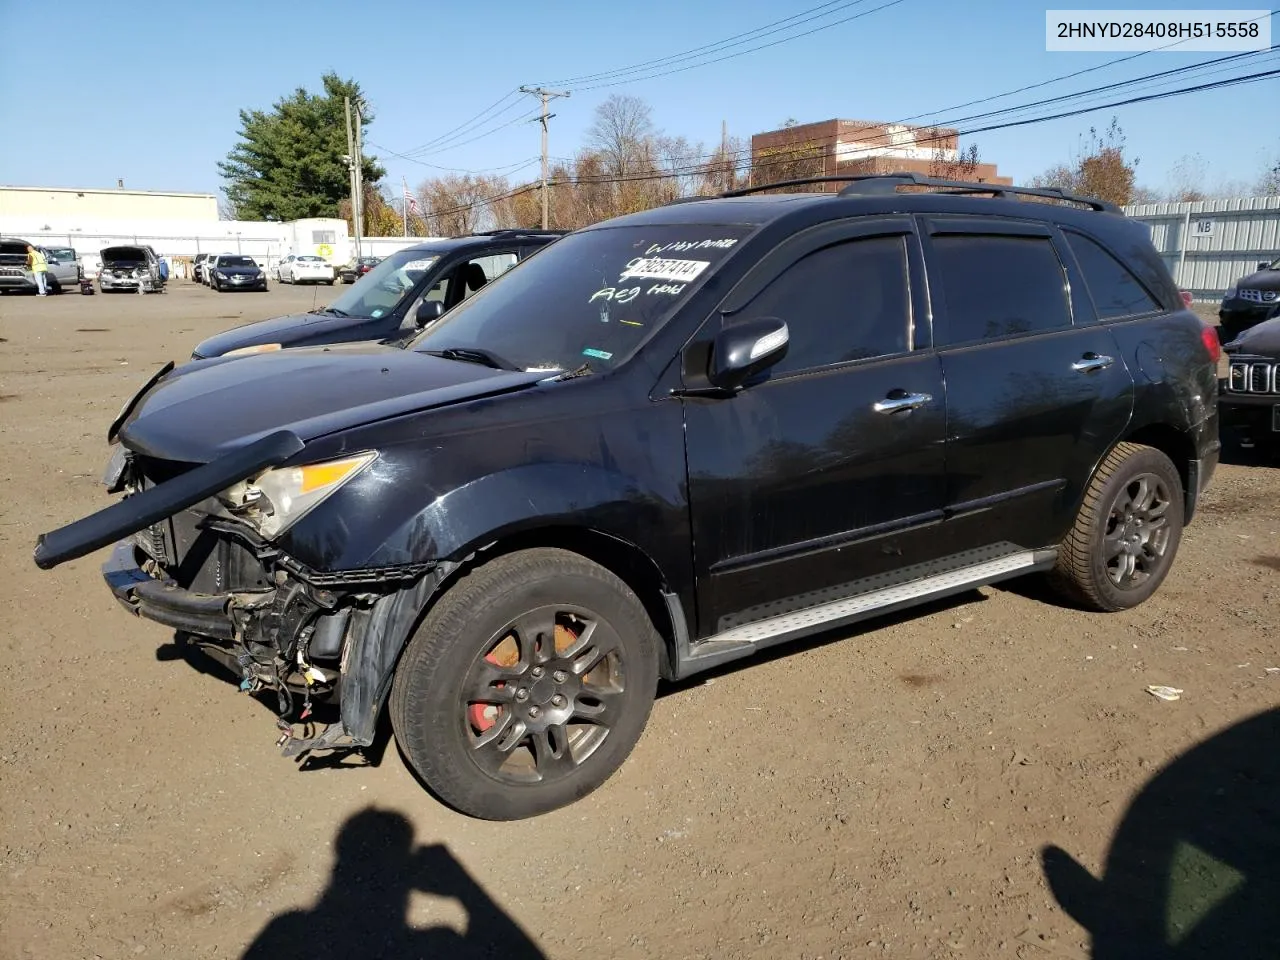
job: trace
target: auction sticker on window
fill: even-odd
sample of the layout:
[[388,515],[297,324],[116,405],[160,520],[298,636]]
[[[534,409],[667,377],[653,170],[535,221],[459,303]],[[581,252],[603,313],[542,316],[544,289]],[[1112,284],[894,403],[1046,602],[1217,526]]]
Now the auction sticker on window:
[[684,282],[691,281],[710,265],[710,261],[659,258],[660,257],[644,257],[630,261],[621,275],[620,282],[632,278],[640,278]]
[[1179,53],[1192,52],[1268,50],[1271,46],[1271,12],[1267,10],[1111,10],[1046,10],[1046,50],[1059,52],[1160,51]]

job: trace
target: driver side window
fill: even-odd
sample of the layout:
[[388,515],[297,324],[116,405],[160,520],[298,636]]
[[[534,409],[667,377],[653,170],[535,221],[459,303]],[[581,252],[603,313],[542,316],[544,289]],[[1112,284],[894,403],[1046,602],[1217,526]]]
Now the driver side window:
[[749,316],[781,317],[788,325],[790,342],[786,356],[771,369],[774,378],[791,373],[904,352],[908,349],[911,318],[906,252],[903,237],[894,235],[865,238],[841,242],[806,255],[766,286],[750,305]]

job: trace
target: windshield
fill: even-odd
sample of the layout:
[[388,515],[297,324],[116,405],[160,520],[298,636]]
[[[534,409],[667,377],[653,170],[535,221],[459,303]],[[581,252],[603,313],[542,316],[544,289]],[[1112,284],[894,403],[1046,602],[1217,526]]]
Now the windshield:
[[63,262],[75,261],[76,257],[76,251],[72,248],[52,247],[50,248],[45,248],[47,256]]
[[587,363],[597,370],[620,365],[731,252],[751,228],[734,225],[664,224],[603,228],[566,235],[444,315],[408,346],[415,350],[483,349],[523,369],[576,369]]
[[257,267],[257,263],[251,257],[245,256],[223,256],[218,259],[217,265],[220,267]]
[[380,262],[366,273],[348,290],[332,301],[327,309],[339,315],[366,319],[383,317],[396,309],[439,258],[434,254],[405,250],[393,254]]

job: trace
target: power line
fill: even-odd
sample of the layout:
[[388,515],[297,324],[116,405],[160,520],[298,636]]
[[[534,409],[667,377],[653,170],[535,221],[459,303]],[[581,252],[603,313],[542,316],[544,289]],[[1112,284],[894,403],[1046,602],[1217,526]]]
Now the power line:
[[[416,153],[427,149],[449,138],[454,138],[464,132],[469,128],[483,120],[498,107],[514,96],[518,96],[518,90],[513,89],[509,91],[498,100],[469,120],[418,146],[404,152],[409,153]],[[509,112],[509,108],[500,113]]]
[[[744,44],[771,34],[791,29],[804,23],[832,15],[843,9],[863,3],[869,0],[830,0],[830,1],[754,29],[675,54],[597,73],[552,81],[557,84],[574,85],[650,70],[660,65],[683,61]],[[824,10],[823,14],[814,12]]]
[[504,165],[487,168],[466,168],[443,166],[430,163],[396,151],[369,140],[369,145],[383,152],[422,166],[441,171],[465,174],[482,174],[510,170],[514,168],[522,168],[538,160],[536,156]]
[[661,78],[694,69],[722,62],[792,41],[854,21],[905,2],[905,0],[891,0],[879,6],[800,33],[721,57],[647,75],[616,80],[580,87],[582,92],[615,86],[623,84]]
[[[1188,37],[1174,41],[1155,48],[1127,55],[1096,65],[1000,93],[929,112],[907,117],[898,122],[903,123],[951,111],[979,105],[1031,90],[1121,64],[1155,52],[1164,51],[1188,42],[1192,39]],[[1279,8],[1252,20],[1263,20],[1280,12]]]

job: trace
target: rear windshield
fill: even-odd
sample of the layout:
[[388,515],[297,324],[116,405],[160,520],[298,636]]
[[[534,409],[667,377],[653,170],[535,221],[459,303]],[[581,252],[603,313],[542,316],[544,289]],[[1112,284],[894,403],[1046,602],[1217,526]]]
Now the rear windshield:
[[299,261],[308,262],[323,262],[322,258],[315,256],[300,256],[296,259]]
[[586,363],[594,370],[610,369],[624,361],[728,258],[751,228],[738,225],[663,224],[598,228],[564,236],[445,314],[409,345],[413,350],[481,349],[520,369],[576,369]]

